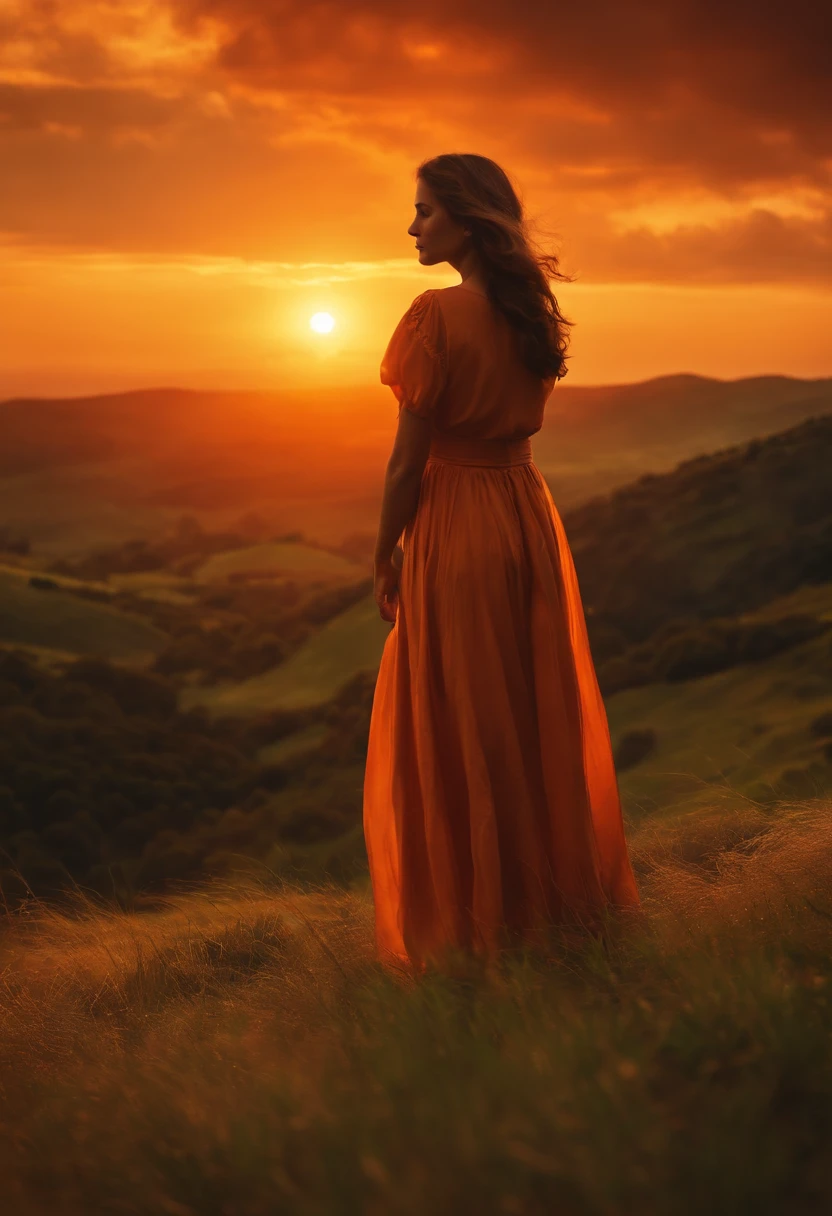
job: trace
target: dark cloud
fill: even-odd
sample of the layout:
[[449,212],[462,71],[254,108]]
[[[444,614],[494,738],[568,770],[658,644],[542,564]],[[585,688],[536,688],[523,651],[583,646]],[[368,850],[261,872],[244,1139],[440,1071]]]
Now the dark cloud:
[[[676,139],[675,158],[719,178],[726,168],[722,148],[726,142],[781,137],[778,156],[781,171],[811,172],[821,158],[832,154],[832,72],[832,7],[810,0],[784,5],[765,0],[593,0],[569,7],[536,0],[513,6],[502,0],[425,0],[416,7],[406,0],[380,0],[374,4],[272,0],[183,0],[176,8],[178,20],[190,28],[206,17],[223,23],[226,33],[216,62],[230,75],[258,87],[283,90],[316,89],[332,94],[407,94],[441,106],[448,91],[463,90],[490,108],[511,105],[514,98],[544,94],[579,100],[608,117],[606,151],[614,151],[620,125],[625,125],[631,145],[638,129],[644,130],[643,154],[662,158]],[[440,58],[414,58],[405,48],[434,41],[444,48]],[[493,59],[493,71],[484,70],[475,50]],[[587,124],[586,135],[596,144],[603,133]],[[761,171],[753,155],[746,164],[749,174]],[[828,170],[815,170],[828,181]]]
[[[832,72],[832,10],[814,0],[775,5],[768,0],[592,0],[568,7],[537,0],[512,5],[503,0],[403,0],[178,0],[148,8],[148,20],[166,12],[184,46],[205,46],[194,58],[120,59],[123,47],[96,5],[83,29],[83,0],[74,0],[72,22],[61,26],[62,2],[31,0],[26,24],[7,24],[0,34],[26,42],[34,69],[64,84],[0,84],[0,152],[7,177],[0,198],[0,229],[23,237],[120,248],[271,256],[385,257],[401,255],[411,181],[404,178],[423,156],[442,150],[479,151],[501,161],[570,236],[572,260],[591,277],[715,282],[831,279],[829,211],[832,207]],[[623,234],[609,218],[613,212],[678,201],[679,227],[664,233],[634,226]],[[745,214],[707,224],[685,224],[685,200],[698,193],[740,207]],[[816,216],[780,215],[761,197],[811,193]],[[114,3],[111,20],[128,20]]]
[[705,285],[771,284],[783,281],[819,286],[832,284],[832,210],[819,220],[786,218],[760,208],[740,219],[714,225],[681,225],[672,231],[659,234],[643,226],[619,235],[609,232],[601,222],[590,237],[580,241],[570,260],[570,272],[577,268],[583,281],[632,281],[662,283],[684,282]]
[[61,86],[29,87],[0,83],[0,132],[17,134],[53,129],[56,123],[75,128],[91,136],[99,136],[105,133],[115,135],[124,130],[142,130],[150,134],[178,122],[182,107],[178,99],[159,97],[145,90],[134,88],[82,88]]

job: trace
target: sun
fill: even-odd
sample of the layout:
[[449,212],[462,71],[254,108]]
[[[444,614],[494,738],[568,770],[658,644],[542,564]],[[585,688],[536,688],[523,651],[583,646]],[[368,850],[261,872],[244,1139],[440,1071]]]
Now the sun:
[[318,312],[311,317],[309,322],[311,329],[317,333],[326,334],[331,332],[335,325],[335,321],[331,314],[324,312]]

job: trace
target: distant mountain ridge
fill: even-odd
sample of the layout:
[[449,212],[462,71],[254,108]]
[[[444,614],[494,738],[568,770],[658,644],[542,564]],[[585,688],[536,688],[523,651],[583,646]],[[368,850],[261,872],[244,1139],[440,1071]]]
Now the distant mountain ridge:
[[[261,513],[281,531],[298,527],[330,544],[376,526],[385,469],[396,427],[396,403],[388,388],[376,386],[259,392],[199,391],[173,387],[64,399],[14,398],[0,403],[0,518],[39,543],[55,537],[55,544],[73,549],[72,520],[100,516],[109,543],[136,534],[137,511],[148,522],[188,510],[216,518],[251,509]],[[809,418],[832,412],[832,378],[803,380],[782,376],[759,376],[729,381],[685,374],[614,386],[557,386],[548,401],[543,427],[532,439],[534,459],[548,481],[559,508],[567,510],[649,473],[667,472],[683,460],[777,432]],[[47,527],[42,506],[47,497],[55,505]]]
[[627,483],[645,472],[667,472],[682,460],[779,432],[806,419],[832,412],[832,378],[803,380],[782,376],[759,376],[727,381],[687,374],[659,377],[642,383],[596,388],[558,385],[547,404],[546,418],[540,434],[534,438],[535,461],[550,480],[559,503],[568,506]]
[[[0,567],[0,838],[4,884],[13,864],[36,891],[48,891],[67,876],[105,894],[236,867],[242,854],[276,869],[309,866],[312,874],[347,871],[361,854],[361,785],[375,673],[387,632],[369,591],[358,583],[337,587],[256,585],[230,579],[250,557],[229,535],[225,549],[186,520],[159,562],[122,564],[121,557],[153,557],[152,549],[132,541],[94,570],[60,573],[36,564]],[[763,437],[690,456],[665,473],[649,472],[562,513],[577,569],[594,658],[607,707],[625,811],[631,822],[718,807],[726,792],[757,800],[815,796],[832,784],[832,411]],[[58,468],[0,481],[10,503],[30,494],[28,509],[51,524],[72,481]],[[86,519],[71,522],[79,547],[94,550],[100,503]],[[158,521],[134,505],[124,516],[149,533]],[[88,466],[76,466],[82,484],[96,491]],[[103,463],[108,486],[117,480],[117,462]],[[166,580],[175,598],[157,597]]]
[[[14,398],[0,402],[0,476],[61,464],[95,462],[143,452],[149,460],[183,455],[178,443],[188,437],[193,457],[216,453],[220,444],[228,459],[255,456],[254,443],[320,448],[322,420],[331,424],[327,439],[339,446],[345,439],[351,449],[376,449],[395,427],[395,405],[388,390],[379,384],[362,388],[291,390],[279,392],[211,392],[168,387],[86,397],[58,398]],[[599,386],[557,386],[547,404],[543,428],[533,438],[538,463],[580,454],[588,441],[603,451],[616,450],[621,442],[651,450],[686,445],[721,447],[782,429],[813,415],[832,411],[832,378],[803,380],[782,376],[760,376],[728,381],[682,373],[630,384]]]
[[700,620],[752,610],[799,587],[832,582],[832,412],[773,434],[690,458],[664,474],[644,474],[635,481],[564,512],[562,517],[578,574],[596,657],[617,652],[623,644],[641,642],[672,619]]

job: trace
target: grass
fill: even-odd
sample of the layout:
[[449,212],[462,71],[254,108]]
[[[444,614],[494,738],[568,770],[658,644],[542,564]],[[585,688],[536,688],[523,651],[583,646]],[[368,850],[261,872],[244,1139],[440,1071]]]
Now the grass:
[[127,591],[144,598],[174,603],[191,604],[198,589],[191,580],[164,570],[110,574],[106,581],[79,578],[58,574],[49,570],[42,560],[26,558],[15,565],[0,563],[0,576],[14,577],[26,583],[33,576],[47,578],[59,588],[69,591],[93,591],[109,596],[121,591]]
[[553,938],[548,953],[511,953],[489,967],[459,959],[418,979],[386,971],[374,960],[371,903],[367,890],[291,889],[241,877],[168,896],[153,913],[118,913],[76,894],[70,905],[37,904],[9,918],[3,935],[0,998],[4,1195],[15,1214],[92,1213],[261,1216],[272,1213],[491,1214],[610,1216],[636,1211],[659,1216],[820,1214],[832,1204],[832,1040],[829,1033],[832,986],[832,805],[820,800],[780,805],[775,813],[738,802],[732,841],[704,830],[675,839],[634,833],[631,850],[642,890],[644,916],[602,940]]
[[330,620],[282,664],[260,675],[241,682],[224,682],[209,686],[196,685],[183,689],[180,698],[181,709],[187,710],[197,704],[203,705],[212,713],[224,715],[245,715],[278,708],[289,709],[319,705],[331,699],[352,676],[360,671],[377,671],[390,624],[381,620],[373,595],[368,595],[348,609]]
[[68,590],[91,590],[105,594],[112,594],[112,587],[106,582],[95,580],[83,580],[50,572],[40,564],[30,559],[21,559],[18,564],[10,564],[0,561],[0,576],[19,579],[27,584],[32,575],[47,578],[60,588]]
[[329,734],[329,726],[325,723],[314,723],[259,749],[257,759],[262,765],[277,765],[290,757],[318,747],[322,744]]
[[[776,798],[778,784],[787,772],[802,774],[800,794],[832,793],[832,767],[821,756],[827,741],[812,735],[808,724],[832,706],[832,651],[828,634],[778,655],[697,679],[675,683],[659,682],[609,695],[605,699],[613,743],[630,730],[652,728],[658,737],[656,751],[631,769],[620,772],[619,783],[626,812],[634,819],[673,808],[702,809],[726,795]],[[371,595],[328,623],[282,665],[247,681],[188,687],[180,696],[183,710],[200,703],[216,714],[248,715],[277,708],[298,708],[325,703],[356,671],[376,671],[389,628],[380,618]],[[746,614],[748,619],[772,619],[799,612],[828,618],[832,613],[832,583],[783,596],[757,612]],[[281,758],[305,747],[310,736],[300,733],[285,740]]]
[[82,598],[61,589],[43,590],[32,587],[18,572],[0,571],[0,637],[5,642],[41,647],[73,653],[136,662],[148,661],[168,643],[166,635],[140,617],[120,611],[107,604]]
[[0,516],[30,539],[39,556],[51,559],[81,557],[94,548],[114,545],[139,536],[155,534],[171,526],[189,508],[176,506],[155,506],[147,504],[148,470],[144,461],[114,459],[104,462],[79,463],[63,467],[51,467],[0,479]]
[[165,602],[181,604],[193,604],[195,595],[198,589],[190,579],[177,575],[166,570],[155,570],[146,572],[112,573],[108,576],[108,586],[118,591],[127,591],[145,598]]
[[298,578],[328,577],[339,575],[355,578],[360,569],[355,563],[340,555],[299,543],[283,542],[266,542],[216,554],[195,570],[194,578],[201,582],[214,582],[226,579],[232,574],[247,573],[262,573],[270,576],[283,575]]
[[832,707],[832,650],[828,633],[767,660],[746,664],[689,681],[673,683],[658,682],[613,694],[605,699],[613,745],[628,730],[653,728],[657,739],[656,751],[633,768],[619,773],[619,785],[625,809],[634,818],[683,806],[691,810],[706,807],[722,793],[763,798],[775,796],[778,784],[788,772],[803,774],[806,795],[832,793],[832,766],[822,758],[826,742],[810,733],[809,723]]
[[832,619],[832,582],[804,585],[787,594],[776,597],[767,604],[753,611],[742,615],[739,620],[768,620],[777,619],[792,614],[808,614],[827,620]]

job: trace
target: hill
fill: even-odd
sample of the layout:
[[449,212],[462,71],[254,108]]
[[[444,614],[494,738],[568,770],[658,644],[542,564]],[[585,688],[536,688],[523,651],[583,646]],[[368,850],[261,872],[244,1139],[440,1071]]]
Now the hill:
[[586,608],[592,620],[594,654],[601,659],[625,642],[641,642],[671,618],[698,620],[757,607],[804,584],[820,583],[832,577],[832,412],[776,434],[685,461],[668,474],[646,474],[633,483],[562,514],[575,562]]
[[544,426],[534,440],[536,461],[549,479],[558,502],[567,507],[636,479],[642,472],[665,472],[693,455],[706,454],[755,438],[762,438],[788,428],[809,417],[832,412],[832,379],[802,380],[779,376],[762,376],[725,381],[694,375],[670,375],[635,384],[597,387],[573,387],[559,384],[548,402]]
[[640,822],[657,812],[681,814],[715,805],[720,799],[746,797],[767,804],[779,798],[813,797],[832,793],[832,581],[773,601],[753,617],[777,620],[795,612],[825,624],[823,632],[781,652],[688,679],[656,680],[605,697],[623,804],[632,822]]
[[64,586],[50,578],[39,578],[28,570],[0,569],[0,644],[14,643],[143,664],[162,651],[167,642],[166,635],[141,617],[77,595],[64,581]]
[[280,665],[247,681],[205,686],[192,686],[182,691],[181,702],[183,710],[202,705],[216,716],[247,715],[273,709],[291,709],[320,705],[328,701],[356,674],[377,670],[390,625],[381,620],[373,595],[368,595],[329,621]]
[[[832,415],[806,421],[781,433],[686,462],[667,474],[650,476],[562,515],[578,568],[592,646],[608,712],[625,810],[632,821],[675,807],[681,814],[714,797],[714,787],[765,802],[777,797],[832,791],[832,731],[823,726],[832,711],[832,444]],[[269,709],[323,705],[340,684],[364,671],[373,679],[387,631],[369,598],[333,619],[285,663],[250,680],[187,688],[182,695],[183,708],[201,704],[214,715],[252,716]],[[280,742],[277,763],[315,746],[320,736],[303,726]]]
[[370,892],[274,882],[267,871],[172,893],[143,914],[111,908],[81,892],[57,907],[30,900],[22,914],[7,918],[0,939],[0,1127],[0,1150],[7,1210],[21,1216],[100,1213],[253,1216],[340,1213],[530,1216],[644,1213],[653,1216],[799,1216],[818,1216],[832,1207],[832,1038],[829,1033],[832,980],[832,808],[829,803],[783,808],[767,818],[733,805],[734,835],[701,832],[696,853],[687,834],[632,842],[644,915],[578,941],[556,931],[539,951],[511,950],[492,966],[453,956],[418,978],[385,970],[375,961]]
[[[50,553],[78,554],[92,542],[115,543],[169,526],[184,509],[217,527],[226,526],[243,511],[257,510],[274,532],[298,528],[325,541],[338,543],[351,533],[372,531],[376,525],[385,465],[395,429],[395,404],[389,390],[378,384],[362,388],[264,393],[196,392],[172,388],[72,399],[14,399],[0,403],[0,520]],[[695,376],[666,376],[637,384],[590,387],[557,386],[549,401],[544,426],[533,440],[535,458],[563,509],[629,481],[644,472],[663,472],[685,458],[769,433],[832,408],[832,380],[800,380],[776,376],[724,381]]]
[[236,577],[263,578],[323,579],[327,580],[343,578],[355,580],[366,575],[366,569],[340,555],[326,550],[313,548],[299,543],[275,542],[265,542],[215,554],[193,571],[197,581],[210,583]]
[[[235,532],[207,532],[187,519],[170,535],[102,550],[52,572],[6,563],[0,588],[11,627],[2,650],[24,639],[31,657],[0,654],[0,704],[3,780],[0,784],[0,842],[10,863],[47,889],[70,876],[132,900],[138,888],[225,870],[240,856],[261,858],[274,872],[349,878],[362,871],[361,784],[375,674],[388,627],[378,616],[367,578],[346,581],[340,572],[323,579],[331,555],[297,537],[264,542],[269,556],[284,561],[293,544],[296,570],[311,569],[316,578],[251,578],[251,555],[265,552]],[[832,483],[832,415],[650,475],[562,515],[576,561],[629,824],[659,825],[729,795],[767,806],[780,797],[812,795],[832,788]],[[141,659],[150,670],[125,674],[120,665],[142,653],[148,630],[161,633],[162,647]],[[74,661],[73,649],[119,662]],[[126,637],[128,621],[143,637]]]
[[[800,587],[832,581],[832,417],[830,413],[777,434],[686,461],[664,475],[652,474],[561,514],[578,573],[593,653],[603,692],[647,682],[654,671],[673,673],[687,655],[689,675],[718,670],[715,636],[703,632],[707,623],[748,613]],[[338,648],[329,639],[350,638],[335,664],[343,680],[377,661],[383,642],[374,613],[357,607],[329,624],[326,634],[311,638],[293,662],[295,672],[335,670],[328,656]],[[288,672],[277,669],[244,686],[194,690],[192,700],[242,713],[250,695],[251,708],[301,703],[305,694]],[[790,620],[782,635],[759,624],[744,653],[762,656],[809,638],[812,628],[790,618],[809,615],[793,607],[774,615],[773,621]],[[307,703],[330,694],[328,678],[320,686],[309,676]]]

